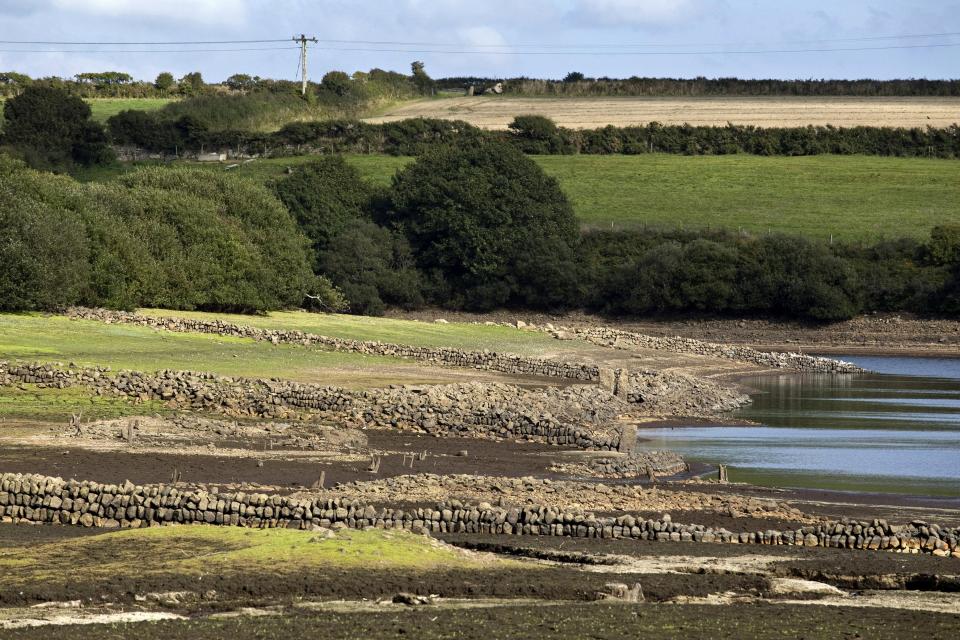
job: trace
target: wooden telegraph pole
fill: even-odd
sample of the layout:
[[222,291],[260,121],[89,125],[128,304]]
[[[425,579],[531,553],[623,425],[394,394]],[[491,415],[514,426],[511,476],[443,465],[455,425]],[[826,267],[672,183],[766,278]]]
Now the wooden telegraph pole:
[[314,37],[309,38],[302,34],[298,37],[292,38],[294,42],[299,42],[301,49],[300,67],[302,78],[302,95],[306,95],[307,79],[307,43],[312,42],[316,43],[319,41]]

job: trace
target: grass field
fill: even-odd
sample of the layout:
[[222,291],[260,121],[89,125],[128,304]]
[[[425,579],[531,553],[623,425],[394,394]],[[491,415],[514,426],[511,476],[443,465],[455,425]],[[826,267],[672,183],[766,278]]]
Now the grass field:
[[386,122],[420,117],[464,120],[476,126],[491,129],[505,129],[516,115],[536,114],[550,117],[559,125],[571,128],[596,128],[608,125],[621,126],[641,125],[649,123],[705,125],[724,126],[729,123],[773,127],[820,125],[846,126],[943,127],[960,122],[960,99],[931,97],[884,98],[818,97],[705,97],[683,98],[661,97],[554,97],[480,96],[425,100],[404,104],[368,120],[372,122]]
[[136,110],[151,111],[159,109],[173,100],[166,98],[141,98],[137,99],[127,98],[95,98],[86,100],[91,106],[93,119],[100,122],[104,122],[110,117],[125,110]]
[[337,314],[322,314],[299,312],[275,312],[257,316],[145,309],[139,312],[148,315],[189,317],[203,319],[220,319],[238,324],[274,329],[297,330],[345,339],[368,340],[418,346],[447,347],[512,353],[522,355],[538,355],[546,353],[575,352],[585,345],[579,341],[558,341],[546,333],[522,331],[510,327],[457,323],[444,324]]
[[[760,233],[771,231],[845,240],[872,240],[882,237],[925,237],[934,225],[960,221],[960,162],[948,160],[862,156],[765,157],[743,155],[691,157],[663,154],[632,156],[550,156],[534,157],[547,173],[558,179],[585,227],[599,228],[648,226],[662,228],[723,228]],[[394,173],[413,160],[405,157],[358,155],[347,158],[373,185],[388,186]],[[310,156],[256,160],[230,170],[263,182],[283,176],[286,169],[312,161]],[[107,179],[132,167],[125,167],[83,175],[81,179]],[[211,171],[225,171],[222,165],[197,165]]]
[[382,386],[403,378],[408,382],[443,382],[443,372],[431,371],[407,360],[310,349],[292,345],[273,345],[245,339],[202,334],[165,332],[143,327],[71,320],[64,317],[27,314],[0,314],[0,359],[51,362],[73,362],[83,365],[105,365],[115,369],[131,369],[150,372],[165,369],[209,371],[229,376],[274,377],[349,387]]

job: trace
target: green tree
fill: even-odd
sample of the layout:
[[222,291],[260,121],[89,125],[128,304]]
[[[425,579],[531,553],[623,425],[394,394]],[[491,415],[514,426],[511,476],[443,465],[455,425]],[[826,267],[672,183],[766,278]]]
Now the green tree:
[[332,238],[326,249],[319,254],[319,270],[343,292],[349,302],[350,313],[369,315],[382,315],[387,304],[413,308],[423,305],[419,273],[415,268],[409,245],[401,235],[379,226],[368,220],[355,219],[348,222],[340,232]]
[[[0,310],[51,310],[64,307],[78,302],[88,274],[88,242],[82,222],[74,212],[58,203],[44,202],[24,181],[27,170],[21,163],[0,156],[0,232]],[[44,179],[55,184],[64,178],[46,175]]]
[[391,191],[392,207],[384,218],[404,231],[431,286],[430,294],[435,302],[482,310],[504,305],[560,306],[577,303],[569,297],[576,284],[575,250],[580,231],[571,206],[555,179],[547,176],[539,166],[508,143],[486,140],[465,148],[446,146],[430,150],[395,176]]
[[225,84],[231,89],[235,91],[247,91],[255,87],[255,79],[247,74],[234,74],[226,79]]
[[154,87],[165,94],[173,88],[176,84],[172,73],[168,72],[160,72],[157,76],[154,82]]
[[280,200],[287,208],[311,243],[317,256],[326,249],[331,239],[342,231],[349,222],[367,217],[367,209],[373,192],[362,180],[357,170],[348,164],[339,156],[321,156],[316,160],[295,169],[293,173],[274,184],[274,190]]
[[112,161],[113,157],[102,126],[92,121],[90,107],[83,100],[60,89],[40,86],[31,86],[15,97],[4,102],[4,112],[3,143],[18,150],[31,165],[42,167],[67,167],[76,162],[83,164],[100,164]]
[[12,71],[0,72],[0,91],[5,95],[17,95],[24,89],[32,84],[33,80],[28,76],[24,74]]
[[344,72],[340,71],[330,71],[323,76],[320,87],[322,93],[339,98],[344,98],[351,94],[352,90],[352,82],[350,76]]
[[196,71],[185,74],[180,80],[179,83],[180,91],[186,95],[193,96],[199,95],[204,92],[206,85],[200,72]]
[[436,82],[426,73],[423,61],[414,61],[411,65],[412,77],[414,84],[420,94],[431,95],[434,93]]

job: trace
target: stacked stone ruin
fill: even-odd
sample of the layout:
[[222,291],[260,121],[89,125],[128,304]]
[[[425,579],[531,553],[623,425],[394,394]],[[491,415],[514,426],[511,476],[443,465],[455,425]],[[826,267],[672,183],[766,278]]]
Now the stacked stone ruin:
[[537,328],[550,334],[559,339],[579,339],[599,345],[614,348],[642,348],[708,356],[755,364],[766,368],[838,374],[862,373],[863,369],[855,364],[833,359],[790,352],[762,352],[746,346],[714,343],[680,337],[658,337],[605,327],[575,328],[550,326]]
[[478,369],[525,376],[536,376],[586,382],[598,382],[601,369],[591,365],[493,352],[488,350],[476,351],[453,348],[413,346],[381,342],[345,339],[304,332],[299,330],[273,330],[215,320],[169,317],[155,317],[134,313],[101,309],[72,308],[69,312],[69,317],[112,323],[132,324],[177,332],[193,332],[254,339],[279,344],[296,344],[306,346],[320,346],[338,351],[419,360],[435,365]]
[[[213,374],[182,371],[163,371],[153,374],[123,370],[112,375],[108,367],[66,367],[45,363],[10,363],[0,360],[0,386],[35,384],[41,387],[56,388],[85,385],[98,395],[115,394],[136,401],[162,401],[178,408],[261,418],[296,418],[304,410],[314,417],[339,421],[348,426],[365,426],[409,428],[438,435],[523,439],[586,450],[616,452],[633,459],[611,461],[631,469],[652,467],[659,475],[671,475],[684,471],[686,466],[681,458],[669,452],[635,451],[636,429],[631,424],[599,429],[568,423],[550,415],[529,410],[528,402],[518,394],[534,393],[501,384],[503,395],[490,395],[491,387],[482,387],[480,402],[473,396],[456,394],[471,385],[449,385],[452,396],[442,403],[433,400],[437,397],[420,389],[399,389],[356,391],[284,381],[224,377]],[[592,392],[568,389],[547,391],[547,404],[555,403],[558,397],[583,393],[588,400],[604,402],[605,398],[594,398]]]
[[656,520],[639,518],[628,514],[598,517],[590,513],[560,510],[542,506],[502,507],[483,503],[472,505],[455,500],[439,503],[433,508],[412,507],[407,509],[376,506],[345,498],[309,499],[259,493],[209,491],[164,485],[105,484],[44,476],[6,473],[0,476],[0,513],[4,522],[71,525],[111,528],[137,528],[173,524],[200,524],[264,528],[311,529],[315,527],[329,527],[402,529],[438,533],[476,533],[502,535],[562,536],[584,538],[626,538],[639,540],[799,546],[893,551],[960,557],[960,528],[949,528],[918,521],[897,527],[883,520],[863,521],[844,520],[803,526],[796,529],[736,532],[694,524],[676,524],[666,515]]

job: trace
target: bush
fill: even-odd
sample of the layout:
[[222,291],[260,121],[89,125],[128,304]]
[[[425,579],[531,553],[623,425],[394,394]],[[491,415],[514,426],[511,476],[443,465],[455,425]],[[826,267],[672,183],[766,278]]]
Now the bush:
[[536,115],[521,115],[514,118],[508,127],[512,135],[512,140],[523,153],[537,154],[554,154],[569,153],[558,128],[552,120],[544,116]]
[[139,226],[141,233],[150,234],[153,255],[168,262],[168,281],[176,285],[169,288],[168,293],[175,301],[172,306],[244,311],[283,308],[300,304],[313,281],[310,265],[311,255],[305,238],[281,203],[265,187],[235,176],[187,169],[149,168],[125,175],[116,182],[126,190],[121,213],[128,223]]
[[18,150],[34,166],[46,168],[67,168],[76,163],[88,166],[95,164],[107,164],[115,159],[107,141],[106,134],[100,125],[90,120],[91,108],[81,99],[58,89],[40,86],[30,86],[19,95],[4,102],[3,144]]
[[370,187],[363,182],[358,171],[346,163],[341,156],[323,156],[294,170],[292,174],[276,182],[274,190],[312,244],[314,251],[318,254],[325,250],[331,239],[342,232],[349,223],[367,216],[367,210],[372,194]]
[[[23,164],[0,157],[0,230],[0,311],[57,309],[79,302],[88,273],[88,243],[83,223],[76,211],[45,202],[33,192],[32,186],[23,182],[25,172]],[[67,186],[70,180],[50,177],[61,186]]]
[[327,249],[319,255],[319,268],[344,294],[349,302],[349,312],[367,315],[382,315],[388,304],[408,308],[415,308],[423,304],[420,277],[414,266],[409,246],[403,237],[369,221],[361,220],[349,221],[340,233],[333,237]]
[[0,159],[0,194],[6,206],[0,212],[0,304],[5,309],[54,309],[77,303],[118,308],[141,306],[239,311],[257,311],[300,305],[306,293],[320,295],[326,304],[336,305],[336,295],[310,272],[311,255],[306,241],[287,211],[265,188],[239,178],[188,170],[145,169],[108,184],[81,185],[71,179],[29,170],[21,163]]
[[[385,219],[405,232],[421,269],[427,274],[432,290],[430,297],[437,303],[485,311],[503,305],[543,306],[554,299],[544,300],[543,289],[561,291],[576,287],[574,249],[580,236],[572,208],[554,179],[546,175],[538,165],[506,143],[487,141],[467,148],[447,146],[430,151],[395,175],[391,191],[392,206]],[[551,282],[544,282],[541,265],[551,264]]]

